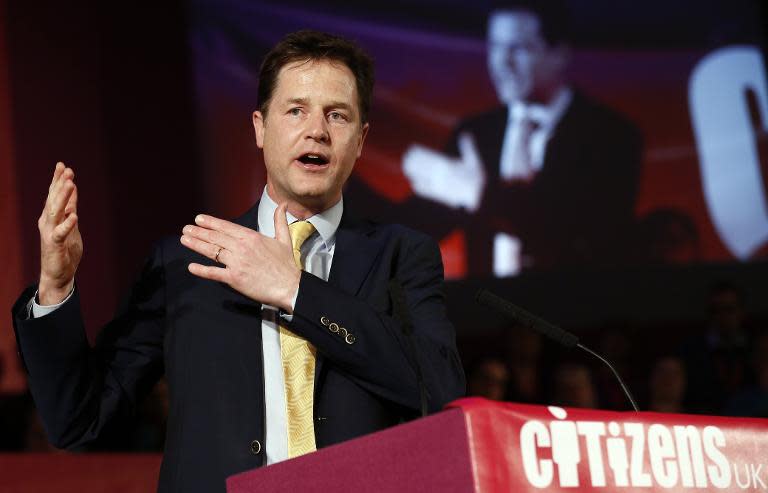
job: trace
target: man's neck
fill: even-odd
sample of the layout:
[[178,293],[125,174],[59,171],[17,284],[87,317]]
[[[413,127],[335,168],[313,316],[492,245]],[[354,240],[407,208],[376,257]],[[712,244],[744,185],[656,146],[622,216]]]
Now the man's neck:
[[566,86],[563,84],[554,84],[551,86],[539,88],[531,93],[525,102],[529,104],[538,104],[547,107],[553,104],[555,99]]
[[272,201],[279,205],[284,202],[287,202],[287,212],[289,213],[298,220],[305,220],[330,208],[338,202],[338,199],[330,204],[306,204],[290,199],[286,199],[277,194],[270,184],[267,184],[266,191]]
[[323,211],[318,208],[309,208],[297,203],[289,201],[288,203],[287,210],[290,214],[298,220],[305,220]]

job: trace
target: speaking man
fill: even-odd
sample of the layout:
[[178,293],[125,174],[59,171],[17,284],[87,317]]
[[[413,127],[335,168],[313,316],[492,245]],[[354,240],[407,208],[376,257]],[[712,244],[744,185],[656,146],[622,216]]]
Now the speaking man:
[[[455,344],[455,332],[444,311],[442,263],[437,245],[424,235],[397,225],[377,225],[358,218],[343,201],[341,190],[361,153],[369,125],[367,120],[373,85],[373,63],[367,54],[348,40],[319,32],[303,31],[288,35],[268,53],[261,67],[257,110],[253,114],[255,137],[267,167],[267,184],[258,204],[232,222],[202,213],[183,228],[183,236],[158,243],[125,305],[103,332],[95,349],[88,347],[74,277],[84,249],[78,229],[77,191],[72,169],[58,163],[39,224],[41,239],[41,271],[39,284],[25,291],[14,308],[14,322],[22,358],[29,373],[31,390],[52,442],[59,447],[74,447],[95,439],[116,415],[131,411],[163,373],[168,379],[170,402],[165,451],[159,482],[159,491],[224,491],[226,476],[293,457],[413,418],[421,404],[417,373],[422,373],[429,411],[435,411],[464,392],[464,377]],[[407,336],[396,314],[406,312],[413,323]]]

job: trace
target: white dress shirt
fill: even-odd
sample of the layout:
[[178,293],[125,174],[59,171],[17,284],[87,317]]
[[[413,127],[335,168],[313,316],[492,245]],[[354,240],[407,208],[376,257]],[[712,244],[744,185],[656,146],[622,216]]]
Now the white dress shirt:
[[[269,305],[262,305],[262,347],[264,372],[266,413],[265,446],[267,465],[288,459],[288,442],[284,379],[280,348],[279,317],[290,322],[291,316],[286,314],[279,314],[279,310]],[[327,281],[330,272],[335,246],[335,235],[341,220],[343,209],[343,200],[339,200],[334,206],[307,219],[317,230],[304,243],[301,248],[301,256],[304,270]],[[258,227],[260,233],[271,238],[275,237],[274,214],[277,204],[270,198],[265,187],[258,208]],[[36,300],[37,294],[28,302],[28,313],[34,318],[45,316],[68,302],[72,295],[71,292],[66,299],[59,304],[47,306],[39,305]],[[298,220],[288,212],[287,219],[289,224]],[[294,306],[298,296],[298,289],[293,298],[292,307]]]
[[[284,380],[280,348],[279,317],[277,309],[268,305],[262,305],[262,346],[264,367],[266,423],[265,450],[268,465],[288,459],[288,446],[287,423]],[[306,240],[300,249],[304,270],[327,281],[330,272],[335,246],[335,234],[340,222],[343,210],[343,200],[339,200],[335,205],[323,212],[307,219],[318,230]],[[274,212],[278,205],[269,197],[265,187],[258,209],[258,226],[261,233],[269,237],[274,237]],[[289,212],[287,216],[289,224],[297,220]],[[291,305],[295,306],[298,290]],[[290,320],[290,316],[282,315],[286,320]]]

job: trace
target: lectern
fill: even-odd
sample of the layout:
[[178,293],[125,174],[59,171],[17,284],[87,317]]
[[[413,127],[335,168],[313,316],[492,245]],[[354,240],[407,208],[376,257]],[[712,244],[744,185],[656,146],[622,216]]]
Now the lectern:
[[232,476],[227,481],[228,493],[285,492],[435,492],[456,493],[553,491],[560,492],[624,491],[660,492],[743,491],[766,492],[768,483],[768,420],[653,413],[616,412],[491,402],[483,399],[470,398],[456,401],[443,412],[268,467]]

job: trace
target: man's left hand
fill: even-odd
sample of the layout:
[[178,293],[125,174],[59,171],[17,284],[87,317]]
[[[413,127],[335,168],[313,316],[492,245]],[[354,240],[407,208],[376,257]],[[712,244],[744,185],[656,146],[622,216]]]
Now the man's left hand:
[[286,204],[282,204],[276,208],[274,219],[276,238],[270,238],[254,230],[220,219],[207,215],[198,215],[195,219],[196,225],[188,225],[184,227],[181,242],[186,247],[223,265],[223,267],[202,265],[197,263],[190,263],[188,269],[192,274],[202,278],[225,283],[242,294],[254,300],[279,308],[288,313],[292,313],[292,302],[299,285],[301,272],[294,262],[289,231],[286,216]]

